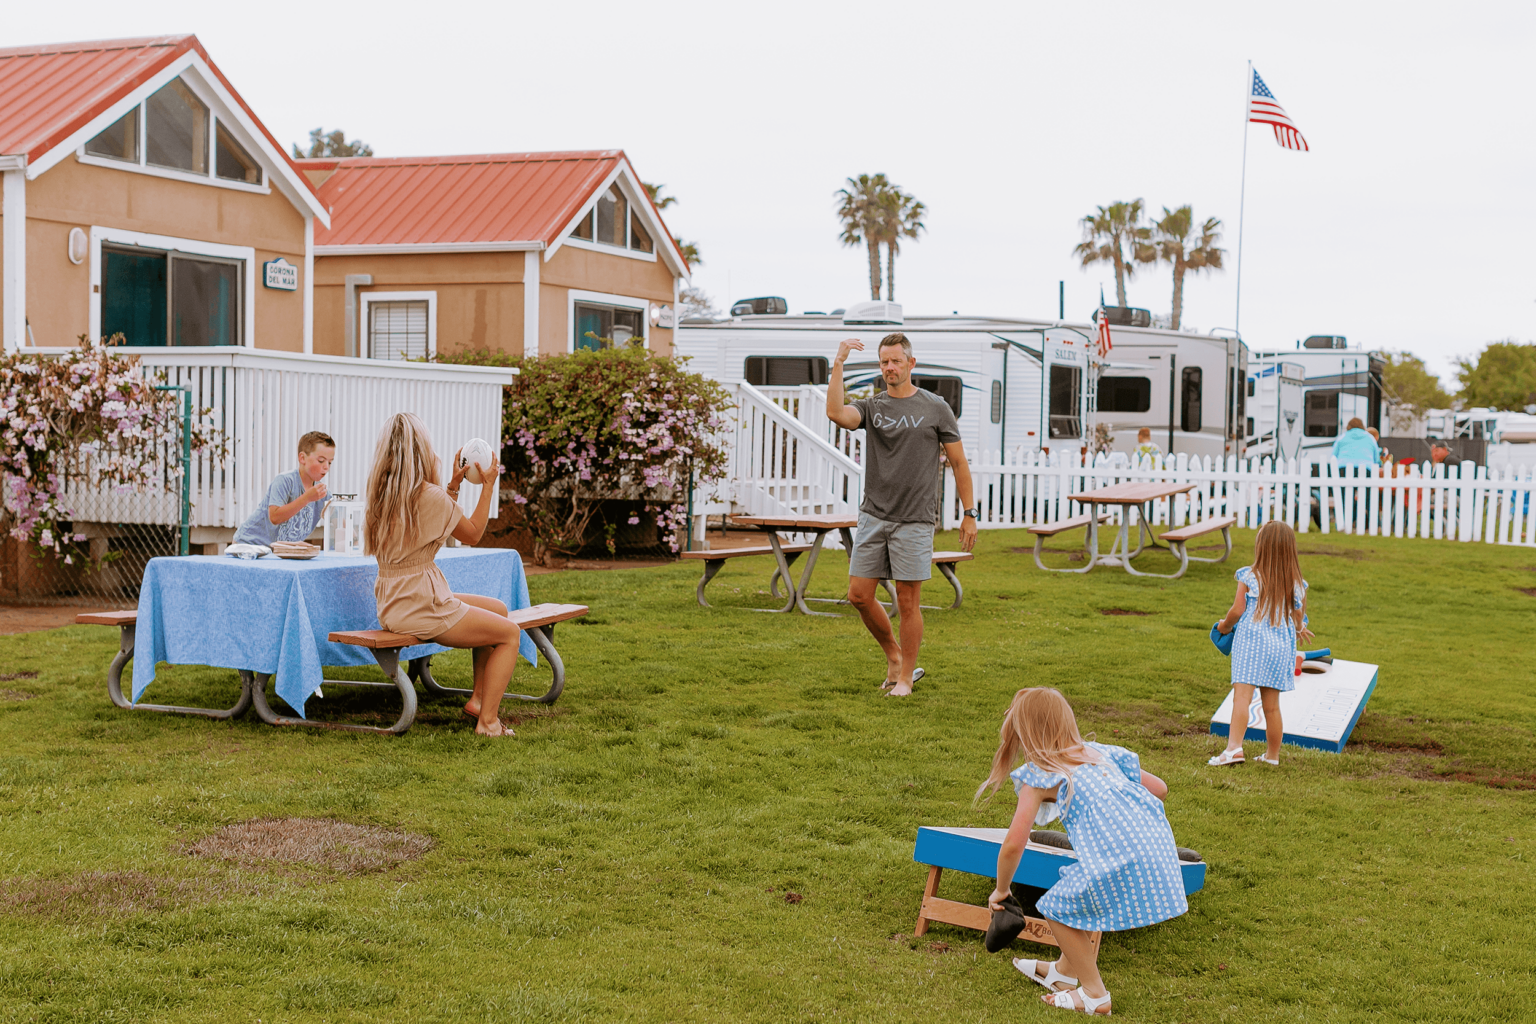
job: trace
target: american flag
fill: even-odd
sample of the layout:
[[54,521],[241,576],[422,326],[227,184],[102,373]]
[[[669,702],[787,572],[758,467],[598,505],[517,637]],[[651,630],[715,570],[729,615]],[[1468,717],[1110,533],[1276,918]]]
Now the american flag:
[[1248,120],[1252,123],[1268,124],[1272,126],[1277,144],[1285,148],[1302,151],[1310,151],[1307,142],[1275,99],[1256,70],[1254,70],[1251,91],[1248,104]]
[[1107,358],[1112,348],[1112,344],[1107,316],[1101,308],[1099,315],[1098,335],[1097,340],[1100,358]]

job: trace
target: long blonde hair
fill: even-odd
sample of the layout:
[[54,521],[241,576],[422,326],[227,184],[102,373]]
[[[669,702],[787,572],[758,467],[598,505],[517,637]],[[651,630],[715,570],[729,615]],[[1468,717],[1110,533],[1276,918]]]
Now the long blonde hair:
[[439,464],[425,425],[416,415],[407,412],[395,414],[388,420],[380,433],[368,479],[365,539],[365,553],[376,554],[381,551],[396,551],[403,539],[415,536],[418,530],[417,496],[423,485],[440,483]]
[[1267,620],[1275,626],[1282,626],[1293,608],[1296,593],[1303,581],[1293,529],[1282,522],[1273,519],[1261,527],[1256,537],[1253,570],[1260,583],[1255,612],[1256,621]]
[[1019,690],[1005,715],[1000,731],[1000,741],[989,775],[976,792],[975,801],[979,801],[990,791],[994,793],[1008,780],[1011,770],[1024,761],[1031,762],[1046,772],[1067,775],[1078,765],[1099,762],[1098,754],[1086,747],[1069,703],[1055,688],[1038,687]]

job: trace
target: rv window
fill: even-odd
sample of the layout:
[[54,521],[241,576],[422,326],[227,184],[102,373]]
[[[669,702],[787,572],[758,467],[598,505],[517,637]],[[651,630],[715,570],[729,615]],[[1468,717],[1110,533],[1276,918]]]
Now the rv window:
[[1255,436],[1255,421],[1253,417],[1246,417],[1246,423],[1245,436],[1251,438]]
[[1080,438],[1082,434],[1079,410],[1081,389],[1081,368],[1057,364],[1050,367],[1049,433],[1052,439]]
[[1187,367],[1182,370],[1181,430],[1188,433],[1201,431],[1202,421],[1202,390],[1203,372],[1200,367]]
[[149,97],[146,104],[147,118],[148,164],[203,174],[207,174],[209,110],[180,79],[175,79]]
[[[914,385],[937,395],[949,405],[957,419],[961,416],[963,386],[961,380],[955,377],[931,376],[913,374],[911,380]],[[872,383],[877,390],[884,390],[884,378],[876,378]]]
[[1003,390],[1001,381],[991,381],[991,398],[990,423],[1001,423],[1003,403]]
[[1339,431],[1339,402],[1340,390],[1319,390],[1310,392],[1305,397],[1305,413],[1304,434],[1308,437],[1336,437]]
[[757,387],[796,387],[804,385],[823,385],[827,383],[829,365],[826,357],[777,357],[751,356],[745,360],[745,376],[748,383]]
[[1097,409],[1101,412],[1146,412],[1150,410],[1151,396],[1151,383],[1148,377],[1100,377]]
[[139,158],[138,136],[140,108],[136,106],[85,145],[87,154],[138,163]]
[[1256,378],[1250,377],[1247,382],[1247,397],[1256,397]]
[[574,349],[601,349],[644,344],[644,315],[640,310],[580,303],[574,305]]

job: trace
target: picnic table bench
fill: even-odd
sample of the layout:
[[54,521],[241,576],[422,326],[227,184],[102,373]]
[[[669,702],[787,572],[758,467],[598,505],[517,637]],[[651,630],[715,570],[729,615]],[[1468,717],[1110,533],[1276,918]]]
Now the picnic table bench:
[[1043,564],[1041,557],[1045,538],[1054,536],[1060,533],[1092,525],[1103,524],[1111,518],[1107,512],[1098,516],[1095,523],[1095,517],[1089,514],[1084,514],[1051,523],[1028,527],[1028,532],[1036,536],[1033,552],[1034,562],[1042,570],[1059,572],[1086,573],[1094,567],[1096,554],[1093,542],[1093,530],[1089,531],[1085,539],[1085,565],[1081,568],[1054,569]]
[[219,720],[227,720],[243,714],[252,704],[253,677],[249,671],[239,670],[241,693],[235,705],[227,710],[156,704],[135,704],[124,696],[121,683],[123,670],[132,661],[136,640],[137,610],[119,610],[76,614],[76,623],[115,626],[120,629],[120,648],[109,667],[107,677],[109,697],[116,706],[123,709],[192,714]]
[[[1223,516],[1209,519],[1180,528],[1166,531],[1158,538],[1168,543],[1170,550],[1179,557],[1181,563],[1178,572],[1163,578],[1177,578],[1183,575],[1189,562],[1219,563],[1225,561],[1232,552],[1231,527],[1238,521],[1236,516]],[[1201,558],[1187,554],[1187,541],[1217,531],[1221,531],[1225,546],[1223,554],[1218,558]],[[1138,575],[1160,575],[1137,572],[1128,563],[1126,569]]]
[[[696,598],[699,605],[706,608],[711,607],[703,595],[705,587],[723,567],[728,559],[766,555],[772,556],[776,553],[771,545],[756,546],[698,551],[685,551],[680,554],[680,559],[704,561],[703,575],[696,587]],[[811,544],[789,544],[781,541],[780,549],[784,554],[786,565],[792,565],[802,553],[811,550]],[[771,594],[778,599],[777,582],[781,575],[775,559],[775,569],[770,581]]]

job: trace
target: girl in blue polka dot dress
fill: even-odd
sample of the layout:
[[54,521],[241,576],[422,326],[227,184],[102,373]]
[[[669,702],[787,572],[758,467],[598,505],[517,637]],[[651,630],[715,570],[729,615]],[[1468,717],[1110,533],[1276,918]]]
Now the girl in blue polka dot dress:
[[1054,688],[1032,688],[1019,691],[1005,717],[991,772],[976,794],[978,799],[1012,780],[1019,802],[998,857],[996,887],[988,902],[993,911],[1001,908],[1043,802],[1055,801],[1077,857],[1035,905],[1049,922],[1062,954],[1056,962],[1014,959],[1014,966],[1029,979],[1051,991],[1041,998],[1047,1005],[1089,1014],[1110,1015],[1112,1001],[1098,970],[1098,932],[1139,928],[1182,915],[1188,908],[1176,846],[1161,803],[1168,790],[1163,781],[1141,769],[1137,755],[1127,749],[1083,740],[1067,700]]
[[1267,751],[1258,761],[1277,766],[1284,732],[1278,694],[1292,690],[1303,659],[1297,650],[1298,638],[1310,639],[1313,634],[1305,627],[1307,582],[1302,578],[1293,529],[1274,519],[1263,525],[1256,536],[1254,563],[1235,572],[1237,587],[1233,605],[1216,627],[1224,635],[1236,629],[1231,652],[1231,678],[1233,689],[1233,715],[1225,750],[1207,761],[1212,766],[1236,765],[1244,762],[1243,740],[1247,730],[1253,696],[1257,688],[1265,717]]

